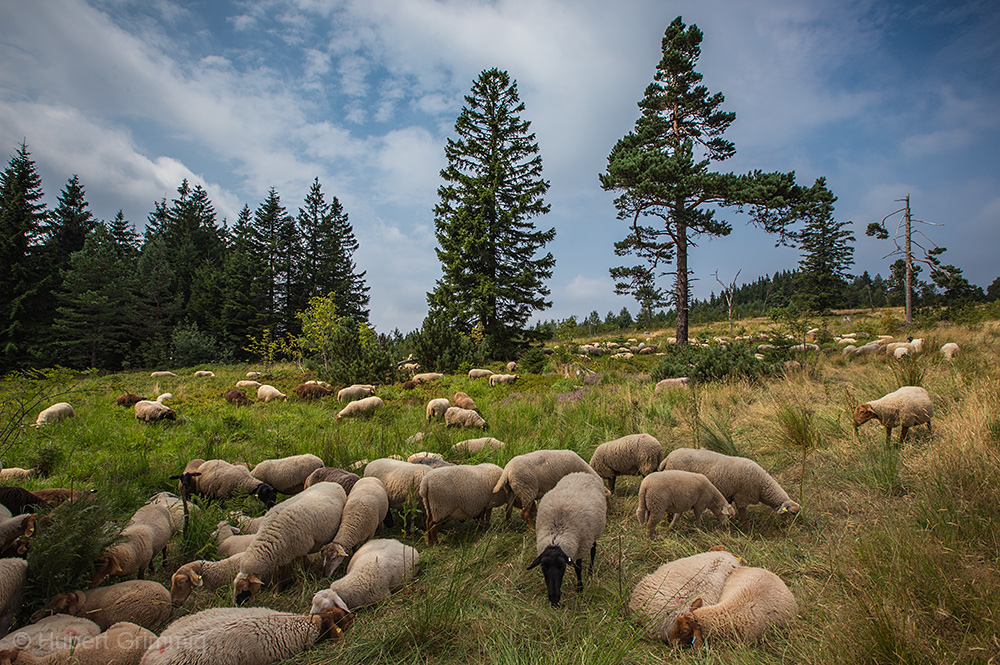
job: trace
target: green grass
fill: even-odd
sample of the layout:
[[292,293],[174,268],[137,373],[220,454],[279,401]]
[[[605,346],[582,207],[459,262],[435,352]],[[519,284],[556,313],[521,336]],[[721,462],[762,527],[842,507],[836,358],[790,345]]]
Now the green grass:
[[[101,507],[120,524],[154,492],[177,489],[169,478],[196,456],[254,463],[268,457],[313,452],[331,466],[422,450],[445,453],[459,440],[487,435],[503,440],[507,448],[475,457],[502,465],[515,455],[542,448],[569,448],[588,458],[599,443],[642,430],[658,438],[667,450],[699,443],[756,458],[804,508],[796,519],[784,519],[762,505],[752,506],[748,535],[707,515],[701,532],[686,514],[675,529],[651,543],[635,517],[639,477],[620,477],[593,572],[585,568],[583,594],[568,574],[560,609],[550,608],[540,572],[525,570],[535,554],[533,531],[515,514],[508,523],[495,511],[490,528],[450,521],[441,528],[438,546],[426,547],[421,529],[406,536],[399,521],[385,536],[398,538],[421,551],[420,571],[411,584],[380,605],[360,610],[356,624],[342,641],[320,644],[285,664],[354,663],[755,663],[997,663],[1000,604],[1000,535],[995,514],[1000,500],[1000,326],[951,327],[906,366],[891,358],[842,359],[837,353],[819,355],[814,368],[782,378],[718,383],[655,394],[649,375],[658,358],[644,356],[619,365],[607,358],[572,360],[600,374],[589,379],[524,373],[517,385],[494,388],[457,374],[407,392],[397,384],[378,388],[387,408],[366,420],[336,422],[337,401],[299,402],[290,390],[306,376],[293,367],[271,368],[270,379],[290,400],[235,409],[220,396],[248,370],[247,366],[215,367],[216,379],[194,379],[182,368],[177,379],[155,380],[141,373],[10,382],[0,385],[0,394],[47,392],[75,405],[77,418],[42,429],[22,427],[8,438],[2,461],[9,467],[51,463],[52,475],[27,481],[29,488],[67,486],[97,490]],[[716,643],[699,653],[681,652],[647,639],[624,611],[634,583],[666,561],[703,551],[718,544],[783,577],[799,602],[798,620],[755,645]],[[855,433],[849,417],[855,403],[876,398],[916,379],[932,393],[936,409],[932,434],[917,426],[901,449],[885,449],[883,428],[872,422]],[[153,575],[164,584],[182,562],[215,554],[210,532],[231,508],[260,512],[249,500],[222,505],[197,500],[189,533],[170,542],[167,564]],[[449,397],[461,389],[474,398],[490,425],[488,432],[451,430],[425,420],[424,405],[432,397]],[[49,564],[32,572],[62,569],[62,559],[95,544],[79,532],[97,529],[77,520],[58,541],[56,525],[41,526],[32,556]],[[259,603],[283,610],[307,612],[314,592],[328,585],[314,561],[298,572],[289,588],[261,592]],[[178,421],[144,425],[113,401],[125,389],[145,395],[173,392]],[[171,615],[230,603],[230,589],[200,593]],[[958,341],[964,353],[954,364],[941,361],[933,352],[944,341]],[[418,445],[404,443],[417,431],[428,434]]]

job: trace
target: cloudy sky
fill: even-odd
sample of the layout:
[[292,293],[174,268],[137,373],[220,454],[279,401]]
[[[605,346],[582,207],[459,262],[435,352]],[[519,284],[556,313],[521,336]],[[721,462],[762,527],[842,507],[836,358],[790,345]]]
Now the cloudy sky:
[[[484,68],[504,68],[516,81],[541,152],[552,212],[535,221],[540,228],[557,228],[551,309],[539,314],[544,319],[636,308],[634,300],[614,295],[608,269],[619,262],[611,246],[626,233],[598,179],[612,145],[634,125],[638,102],[659,61],[663,31],[677,14],[705,31],[699,68],[710,91],[726,94],[725,108],[738,114],[728,134],[739,151],[723,170],[794,170],[803,185],[823,175],[838,198],[836,217],[852,221],[857,243],[855,271],[886,272],[891,244],[864,237],[864,227],[901,207],[896,201],[909,193],[916,218],[943,226],[923,228],[972,282],[986,287],[1000,272],[995,256],[1000,244],[1000,6],[993,0],[951,2],[744,0],[244,0],[11,0],[0,2],[0,158],[7,159],[25,139],[39,169],[50,206],[72,173],[79,175],[96,216],[109,220],[119,208],[141,229],[156,200],[173,197],[182,178],[205,185],[220,216],[231,223],[244,203],[255,209],[273,185],[294,215],[315,177],[347,210],[361,246],[355,257],[371,288],[372,320],[380,331],[417,329],[426,313],[426,294],[440,275],[432,225],[445,143],[472,83]],[[718,290],[714,271],[727,282],[740,270],[740,282],[795,266],[799,254],[727,211],[735,230],[728,238],[699,240],[691,255],[697,298]]]

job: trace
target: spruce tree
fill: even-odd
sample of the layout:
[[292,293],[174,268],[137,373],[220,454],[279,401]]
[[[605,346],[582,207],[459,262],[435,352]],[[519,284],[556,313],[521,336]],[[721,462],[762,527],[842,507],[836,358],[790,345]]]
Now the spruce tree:
[[255,241],[261,253],[260,269],[265,287],[264,311],[268,327],[274,332],[281,334],[300,330],[300,326],[290,305],[288,296],[295,278],[293,268],[297,258],[297,235],[293,218],[286,211],[275,188],[271,187],[267,197],[255,211],[252,225]]
[[[600,178],[603,189],[621,193],[615,201],[619,219],[629,222],[628,236],[614,245],[617,256],[635,255],[643,264],[611,269],[618,293],[627,294],[645,289],[655,277],[674,274],[673,297],[677,315],[676,336],[678,345],[688,341],[689,285],[688,253],[694,236],[721,237],[732,232],[729,222],[715,217],[718,206],[748,207],[753,222],[771,232],[781,233],[781,241],[789,239],[788,227],[795,219],[802,191],[794,185],[794,173],[766,173],[754,171],[742,176],[708,170],[711,163],[726,160],[735,154],[734,144],[723,137],[736,115],[721,109],[725,97],[720,93],[710,94],[695,66],[700,55],[703,33],[694,25],[687,27],[679,16],[667,27],[662,42],[662,58],[639,106],[642,112],[632,131],[616,143],[608,158],[607,170]],[[673,261],[674,270],[664,270]]]
[[56,271],[65,267],[71,254],[82,249],[89,233],[97,226],[86,199],[84,189],[75,173],[68,181],[58,199],[58,203],[48,216],[48,222],[44,230],[45,238],[44,242],[46,259],[50,262]]
[[239,214],[231,233],[231,241],[225,265],[223,306],[221,312],[223,332],[219,339],[224,348],[231,350],[238,358],[246,359],[246,354],[243,350],[249,336],[258,338],[269,325],[265,309],[267,286],[261,266],[264,260],[264,253],[253,227],[253,217],[249,207],[245,205]]
[[555,228],[539,232],[531,219],[551,210],[542,198],[550,186],[542,177],[542,161],[534,134],[529,132],[530,122],[520,119],[525,106],[519,100],[516,82],[504,71],[493,69],[483,71],[474,83],[454,127],[459,139],[448,140],[445,150],[448,165],[440,173],[446,183],[438,188],[439,202],[434,209],[438,256],[444,274],[427,298],[432,312],[440,313],[458,331],[480,328],[494,355],[508,354],[532,312],[552,306],[546,298],[551,291],[542,283],[551,276],[555,261],[551,253],[535,258],[545,245],[555,238]]
[[23,142],[0,176],[0,281],[0,373],[27,366],[30,361],[30,352],[38,333],[40,259],[38,241],[46,215],[40,178],[26,146]]
[[819,178],[807,195],[813,203],[806,214],[804,227],[797,235],[802,254],[796,279],[796,297],[802,307],[808,311],[823,313],[833,308],[843,306],[847,287],[848,270],[854,262],[853,256],[854,250],[852,243],[856,237],[846,228],[850,222],[838,222],[832,217],[836,197],[825,187],[825,179]]

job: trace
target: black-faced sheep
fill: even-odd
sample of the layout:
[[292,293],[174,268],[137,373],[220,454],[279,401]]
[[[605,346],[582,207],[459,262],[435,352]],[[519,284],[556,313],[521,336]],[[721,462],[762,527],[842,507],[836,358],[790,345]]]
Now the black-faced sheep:
[[185,470],[185,475],[193,476],[194,482],[191,491],[196,491],[207,497],[221,499],[227,499],[239,492],[253,494],[268,506],[273,506],[276,499],[276,491],[272,486],[253,477],[249,470],[245,466],[231,464],[224,460],[208,460],[197,465],[194,471]]
[[886,445],[890,444],[892,427],[901,426],[899,443],[902,444],[910,427],[926,423],[929,431],[931,430],[931,419],[933,415],[933,404],[929,394],[924,388],[916,386],[905,386],[876,400],[859,405],[854,412],[853,421],[856,428],[872,419],[877,419],[886,427]]
[[165,419],[176,420],[176,412],[159,401],[142,400],[134,404],[134,411],[136,419],[146,422],[153,422]]

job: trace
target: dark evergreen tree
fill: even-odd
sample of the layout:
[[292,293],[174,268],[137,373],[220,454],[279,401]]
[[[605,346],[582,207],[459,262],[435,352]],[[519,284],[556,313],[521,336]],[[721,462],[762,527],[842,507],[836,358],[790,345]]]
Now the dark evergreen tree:
[[153,234],[144,244],[137,264],[135,294],[136,298],[135,321],[131,336],[137,343],[131,363],[149,367],[164,364],[169,360],[172,328],[181,320],[183,312],[182,296],[175,287],[177,279],[165,240],[162,236]]
[[264,258],[264,250],[254,230],[252,214],[248,206],[243,206],[231,233],[231,243],[225,265],[224,294],[222,310],[223,333],[220,337],[220,343],[225,348],[231,349],[240,359],[247,359],[244,350],[248,336],[259,337],[270,324],[266,315],[266,296],[267,290],[266,277],[262,269]]
[[78,176],[74,174],[68,181],[58,199],[58,203],[48,216],[48,222],[44,229],[45,258],[52,264],[57,275],[60,268],[64,268],[71,254],[82,249],[89,233],[97,226],[86,200],[84,188],[80,183]]
[[116,246],[123,257],[128,256],[134,260],[138,258],[139,250],[139,236],[134,226],[126,220],[122,210],[119,210],[113,220],[106,225],[114,241]]
[[358,272],[352,255],[359,247],[347,214],[336,196],[327,204],[318,178],[316,178],[297,217],[297,229],[301,244],[300,258],[298,262],[300,272],[298,283],[290,297],[293,311],[305,311],[311,298],[332,293],[339,313],[360,323],[368,320],[369,287],[365,284],[366,271]]
[[811,203],[804,214],[805,220],[804,227],[798,235],[799,245],[802,251],[796,283],[796,297],[801,307],[807,311],[824,313],[843,304],[847,285],[848,271],[854,261],[854,235],[846,228],[850,222],[837,222],[833,217],[835,197],[826,187],[824,178],[820,178],[806,194]]
[[[770,232],[780,233],[782,242],[789,236],[789,225],[796,219],[802,191],[794,183],[794,173],[763,173],[756,170],[744,176],[709,171],[710,162],[728,159],[736,153],[733,143],[722,137],[736,116],[720,109],[725,97],[720,93],[710,94],[694,68],[701,51],[702,32],[694,25],[687,27],[679,16],[666,30],[662,43],[662,58],[639,106],[642,111],[633,131],[617,142],[608,158],[607,171],[600,176],[603,189],[621,193],[615,201],[619,218],[631,224],[628,236],[614,246],[617,256],[638,256],[642,265],[612,268],[618,294],[634,293],[658,276],[674,274],[673,296],[676,313],[676,339],[681,346],[688,341],[689,283],[688,252],[694,236],[727,236],[731,231],[730,223],[716,218],[713,206],[747,206],[753,222]],[[673,261],[674,271],[663,271]]]
[[261,253],[259,267],[265,288],[264,313],[267,327],[277,334],[296,331],[300,328],[289,300],[289,292],[294,281],[293,267],[297,237],[294,221],[282,204],[276,189],[272,187],[266,199],[255,211],[252,228],[255,236],[255,242]]
[[542,162],[534,134],[529,132],[530,122],[520,119],[525,107],[519,98],[516,84],[507,73],[494,68],[480,73],[454,126],[459,139],[448,140],[445,152],[448,164],[440,173],[446,184],[438,188],[439,203],[434,208],[438,247],[436,251],[444,274],[427,298],[432,312],[442,315],[455,329],[467,332],[479,327],[493,356],[507,355],[516,343],[531,313],[551,306],[544,280],[551,276],[555,260],[550,252],[536,259],[536,254],[555,237],[555,228],[539,232],[531,219],[550,210],[543,198],[550,184],[542,178]]
[[39,332],[40,319],[39,280],[41,275],[38,240],[46,215],[40,178],[26,146],[23,142],[0,176],[0,280],[0,373],[27,366],[31,360],[31,351]]
[[986,291],[986,300],[990,302],[994,302],[1000,299],[1000,277],[997,277],[988,287]]

